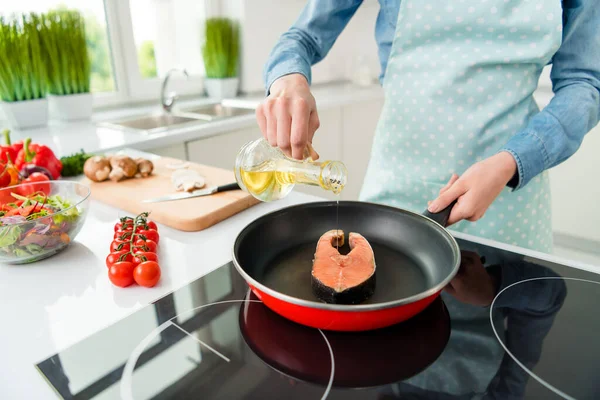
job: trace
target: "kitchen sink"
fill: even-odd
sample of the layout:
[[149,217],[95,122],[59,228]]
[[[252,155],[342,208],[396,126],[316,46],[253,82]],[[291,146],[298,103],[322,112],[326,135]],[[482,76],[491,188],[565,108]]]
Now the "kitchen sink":
[[255,114],[253,109],[239,107],[225,106],[219,102],[215,104],[211,104],[182,109],[182,113],[189,114],[193,114],[203,119],[210,120],[240,116],[244,115]]
[[105,122],[99,123],[100,126],[124,130],[135,131],[146,133],[154,133],[163,132],[172,127],[180,127],[189,125],[202,124],[207,123],[202,119],[184,116],[169,114],[164,114],[148,115],[140,117],[132,118],[116,121]]

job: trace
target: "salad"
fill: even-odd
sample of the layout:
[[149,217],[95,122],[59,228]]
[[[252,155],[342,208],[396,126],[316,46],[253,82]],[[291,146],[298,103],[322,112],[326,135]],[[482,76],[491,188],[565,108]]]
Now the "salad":
[[19,258],[39,255],[57,250],[69,244],[71,240],[69,234],[80,222],[81,212],[72,202],[58,195],[47,196],[42,190],[28,194],[10,193],[14,201],[0,202],[0,257],[5,256]]

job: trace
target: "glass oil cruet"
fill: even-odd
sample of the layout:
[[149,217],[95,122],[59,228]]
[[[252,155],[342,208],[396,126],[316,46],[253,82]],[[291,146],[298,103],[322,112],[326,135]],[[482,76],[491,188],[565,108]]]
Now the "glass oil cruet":
[[317,186],[337,194],[341,192],[347,182],[347,169],[341,161],[329,161],[318,162],[313,160],[314,149],[309,145],[305,151],[305,158],[301,161],[288,157],[279,148],[271,146],[263,137],[243,145],[236,158],[235,167],[235,174],[237,182],[241,189],[251,194],[256,198],[264,202],[268,202],[284,198],[291,192],[296,184],[301,184]]

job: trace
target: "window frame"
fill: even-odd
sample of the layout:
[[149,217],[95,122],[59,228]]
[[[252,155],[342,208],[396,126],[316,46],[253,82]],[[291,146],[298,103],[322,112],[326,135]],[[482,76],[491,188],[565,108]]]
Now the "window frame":
[[[160,105],[161,88],[164,78],[159,77],[151,78],[143,78],[140,72],[130,9],[130,0],[103,0],[106,19],[107,33],[115,85],[115,91],[93,93],[95,111],[129,104],[133,105],[153,101]],[[191,95],[204,96],[204,77],[199,75],[191,75],[187,78],[179,73],[175,73],[170,76],[167,92],[176,91],[178,95]],[[207,16],[207,0],[199,1],[198,7],[203,7],[203,15]]]

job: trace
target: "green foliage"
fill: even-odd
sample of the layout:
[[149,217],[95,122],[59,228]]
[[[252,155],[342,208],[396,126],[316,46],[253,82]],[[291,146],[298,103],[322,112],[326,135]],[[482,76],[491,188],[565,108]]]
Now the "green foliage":
[[144,41],[140,46],[138,52],[138,60],[139,64],[140,72],[143,78],[152,78],[157,76],[157,72],[155,54],[154,46],[153,42],[149,41]]
[[205,30],[205,42],[202,49],[203,59],[207,78],[227,78],[236,77],[238,72],[239,44],[239,27],[235,22],[227,18],[211,18],[206,21]]
[[44,98],[47,93],[62,95],[89,92],[92,68],[90,56],[87,47],[85,21],[79,12],[62,8],[43,14],[31,13],[4,17],[0,16],[0,99],[9,102],[30,100]]
[[41,36],[43,45],[47,54],[47,60],[49,93],[59,95],[86,93],[90,91],[90,85],[91,65],[86,42],[84,17],[77,11],[60,8],[47,13],[43,17]]
[[0,17],[0,99],[9,102],[31,100],[45,97],[47,90],[47,76],[44,65],[45,61],[44,53],[40,40],[40,29],[42,18],[36,12],[19,16],[14,15],[9,18]]

